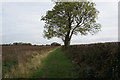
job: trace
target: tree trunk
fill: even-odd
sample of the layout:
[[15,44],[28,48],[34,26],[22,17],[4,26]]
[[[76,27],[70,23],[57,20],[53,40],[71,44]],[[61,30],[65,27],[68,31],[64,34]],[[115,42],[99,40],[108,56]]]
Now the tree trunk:
[[69,13],[68,11],[68,15],[69,19],[68,17],[69,25],[68,24],[69,32],[68,30],[67,35],[65,36],[64,45],[66,49],[70,44],[70,40],[71,40],[70,36],[71,24],[71,18],[69,14]]
[[70,41],[69,40],[65,40],[64,45],[66,49],[70,44]]
[[69,35],[66,35],[64,42],[65,49],[66,48],[70,45],[70,40]]

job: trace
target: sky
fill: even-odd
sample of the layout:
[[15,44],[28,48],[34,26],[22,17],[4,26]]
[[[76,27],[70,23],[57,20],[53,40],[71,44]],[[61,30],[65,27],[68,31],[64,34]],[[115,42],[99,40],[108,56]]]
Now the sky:
[[[53,38],[49,40],[43,37],[43,33],[45,22],[40,20],[41,18],[41,16],[45,16],[46,12],[47,11],[52,9],[55,4],[54,3],[49,1],[37,2],[37,0],[30,0],[25,2],[23,1],[19,2],[19,0],[15,1],[16,0],[11,0],[11,2],[6,0],[7,1],[2,2],[2,4],[0,4],[0,6],[2,6],[0,13],[1,14],[0,17],[2,17],[2,19],[0,19],[0,26],[2,23],[2,28],[0,28],[0,39],[2,39],[2,44],[18,42],[28,42],[34,44],[42,45],[43,44],[50,44],[53,42],[58,42],[62,44],[63,44],[62,40],[58,38]],[[96,3],[96,7],[99,11],[101,13],[99,13],[97,22],[101,24],[102,28],[101,27],[101,31],[94,35],[81,36],[79,33],[77,36],[72,36],[71,44],[86,44],[91,43],[108,42],[114,42],[118,41],[118,3],[119,2],[110,0],[108,3],[108,1],[104,2],[100,1],[94,2]]]

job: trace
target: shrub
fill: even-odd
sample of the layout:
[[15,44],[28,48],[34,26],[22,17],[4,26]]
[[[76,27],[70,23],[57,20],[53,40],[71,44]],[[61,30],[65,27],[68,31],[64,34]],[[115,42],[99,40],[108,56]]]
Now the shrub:
[[77,66],[77,70],[75,71],[79,72],[79,76],[80,78],[82,77],[87,78],[91,77],[104,78],[114,79],[117,80],[119,78],[118,75],[118,52],[120,52],[120,49],[118,49],[118,44],[120,44],[120,43],[114,42],[110,43],[103,43],[93,44],[77,45],[73,45],[68,47],[67,50],[63,49],[65,52],[76,66]]
[[62,45],[56,42],[54,42],[50,44],[52,45],[50,46],[60,46]]

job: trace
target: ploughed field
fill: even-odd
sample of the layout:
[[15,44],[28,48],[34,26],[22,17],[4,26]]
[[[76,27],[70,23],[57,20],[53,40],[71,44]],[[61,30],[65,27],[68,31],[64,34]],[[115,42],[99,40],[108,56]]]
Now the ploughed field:
[[46,52],[51,50],[57,47],[51,46],[2,46],[2,59],[3,63],[8,61],[12,61],[16,59],[14,58],[18,58],[22,57],[22,59],[27,56],[32,56],[30,55],[35,54],[35,52],[41,53],[42,52]]

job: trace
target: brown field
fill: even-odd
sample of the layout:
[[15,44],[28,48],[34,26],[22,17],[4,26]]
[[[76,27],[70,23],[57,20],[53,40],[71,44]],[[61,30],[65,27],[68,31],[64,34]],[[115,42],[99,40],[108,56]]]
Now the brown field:
[[35,71],[36,66],[39,66],[39,64],[42,60],[45,56],[46,57],[48,52],[56,48],[57,47],[51,46],[28,46],[30,45],[24,46],[26,45],[22,46],[22,45],[20,46],[2,46],[2,69],[3,67],[2,71],[3,75],[2,73],[3,78],[16,77],[16,78],[19,77],[27,77],[29,76],[29,72],[28,71],[32,69],[34,69]]
[[4,63],[6,61],[12,61],[13,59],[19,57],[17,58],[22,58],[22,61],[26,56],[30,56],[35,54],[35,52],[41,53],[42,52],[47,52],[57,47],[52,46],[54,47],[50,46],[2,46],[2,62]]

